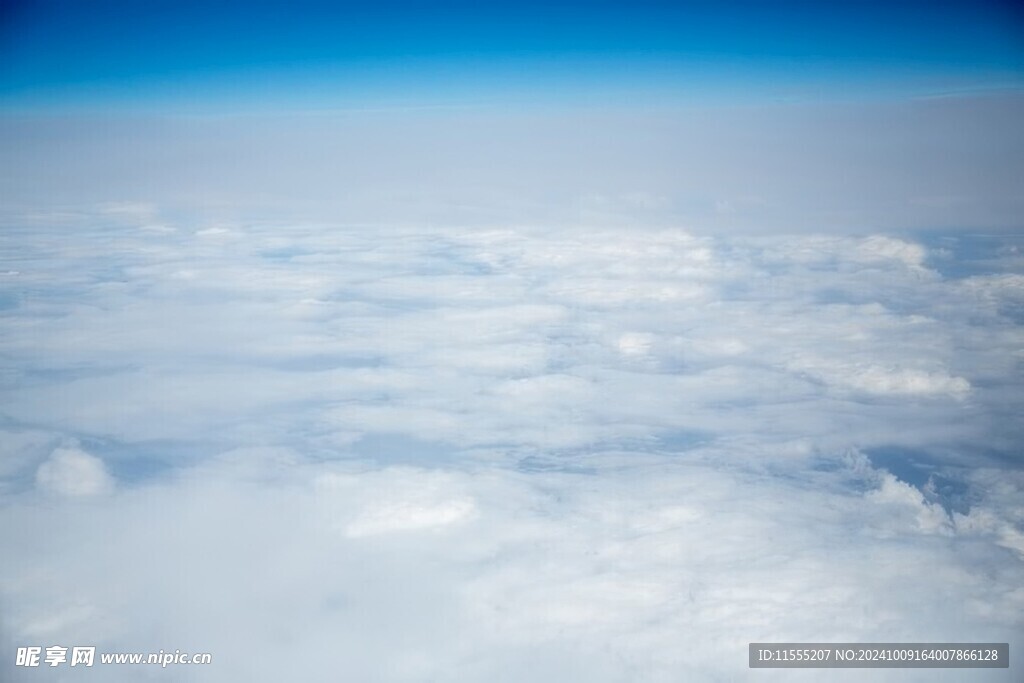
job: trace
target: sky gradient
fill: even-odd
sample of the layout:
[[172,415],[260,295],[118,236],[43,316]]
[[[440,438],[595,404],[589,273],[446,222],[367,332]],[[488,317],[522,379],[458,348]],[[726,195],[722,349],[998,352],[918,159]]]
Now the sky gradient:
[[902,91],[920,94],[1020,86],[1024,59],[1024,25],[1013,3],[780,3],[520,3],[396,2],[368,5],[349,3],[43,2],[4,3],[0,92],[5,107],[134,105],[176,108],[297,108],[523,102],[599,101],[626,93],[659,101],[700,101],[709,97],[766,98],[861,97]]
[[[976,678],[993,683],[1019,683],[1024,657],[1024,109],[1020,12],[1010,3],[452,3],[313,3],[3,2],[0,17],[0,681],[103,682],[623,683],[820,682],[822,670],[749,670],[748,642],[1009,642],[1012,664]],[[209,652],[210,666],[18,667],[17,647],[94,646],[102,653]],[[963,669],[829,670],[838,683],[963,682]]]

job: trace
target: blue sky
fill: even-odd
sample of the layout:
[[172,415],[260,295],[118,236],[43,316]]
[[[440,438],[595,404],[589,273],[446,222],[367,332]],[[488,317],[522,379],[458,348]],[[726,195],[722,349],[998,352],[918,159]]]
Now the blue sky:
[[903,91],[923,94],[962,89],[1019,87],[1024,63],[1024,22],[1012,3],[724,3],[702,2],[662,3],[283,3],[113,2],[7,2],[4,12],[0,90],[6,106],[138,104],[182,105],[345,106],[397,100],[409,104],[462,103],[498,99],[557,100],[569,96],[600,97],[623,92],[670,100],[726,94],[756,98]]

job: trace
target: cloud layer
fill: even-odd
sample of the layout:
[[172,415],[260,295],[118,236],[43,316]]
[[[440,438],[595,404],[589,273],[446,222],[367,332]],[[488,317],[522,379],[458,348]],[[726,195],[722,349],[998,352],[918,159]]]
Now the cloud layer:
[[[967,236],[712,235],[677,229],[366,227],[326,224],[181,221],[159,207],[119,204],[61,218],[27,218],[3,233],[0,303],[2,495],[0,603],[4,641],[18,645],[95,644],[103,651],[175,650],[213,653],[214,665],[183,671],[121,667],[55,671],[58,680],[338,680],[744,680],[750,641],[1010,641],[1014,668],[991,676],[1006,681],[1021,667],[1024,566],[1022,321],[1019,243],[1008,237],[986,252]],[[948,672],[875,671],[871,680],[958,680]],[[759,679],[817,680],[816,673],[757,671]],[[862,672],[837,671],[836,680],[865,680]],[[34,681],[38,671],[5,671]]]

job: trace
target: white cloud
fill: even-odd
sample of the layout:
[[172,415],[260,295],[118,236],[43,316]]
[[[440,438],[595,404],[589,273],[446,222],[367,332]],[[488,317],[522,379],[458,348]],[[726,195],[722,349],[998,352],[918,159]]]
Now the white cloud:
[[870,500],[893,508],[891,523],[898,524],[902,509],[913,514],[919,529],[925,532],[950,534],[953,526],[949,517],[939,504],[927,502],[920,490],[898,479],[890,473],[884,473],[880,488],[867,494]]
[[617,344],[619,351],[627,356],[636,355],[644,355],[649,352],[654,340],[653,334],[645,333],[626,333],[619,337]]
[[70,497],[89,497],[110,493],[114,486],[114,480],[108,472],[102,460],[75,447],[62,447],[54,450],[47,461],[40,464],[36,472],[36,482],[39,487],[47,492]]
[[[452,477],[438,472],[398,469],[376,474],[347,475],[325,474],[315,481],[316,491],[326,509],[335,511],[339,505],[344,509],[351,505],[353,497],[361,502],[342,524],[343,534],[350,538],[359,538],[399,532],[418,532],[434,530],[463,522],[473,516],[477,506],[473,498],[459,491]],[[337,501],[338,496],[345,500]]]
[[872,394],[919,395],[949,395],[955,397],[961,397],[967,394],[971,388],[968,381],[960,377],[953,377],[942,371],[932,372],[896,367],[883,367],[872,365],[851,364],[836,360],[823,361],[815,358],[807,358],[794,363],[791,367],[800,372],[806,372],[838,386]]
[[901,262],[909,268],[922,268],[927,255],[925,248],[919,244],[880,235],[876,235],[863,239],[857,246],[858,255],[866,260],[893,259]]

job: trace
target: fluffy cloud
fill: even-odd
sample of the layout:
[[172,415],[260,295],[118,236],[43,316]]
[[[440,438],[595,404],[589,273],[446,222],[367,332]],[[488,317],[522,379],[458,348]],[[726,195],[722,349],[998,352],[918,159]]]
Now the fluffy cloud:
[[450,491],[449,476],[439,473],[425,473],[418,471],[392,470],[387,472],[347,476],[326,474],[316,479],[316,487],[318,494],[328,506],[338,497],[343,497],[347,508],[351,503],[351,499],[356,496],[363,501],[353,516],[342,523],[341,528],[346,537],[355,538],[402,532],[420,532],[445,527],[462,522],[473,515],[477,507],[473,497]]
[[43,490],[55,494],[72,497],[89,497],[108,493],[113,489],[114,481],[108,472],[102,460],[87,453],[78,448],[66,447],[55,449],[47,460],[40,464],[36,472],[36,484]]

